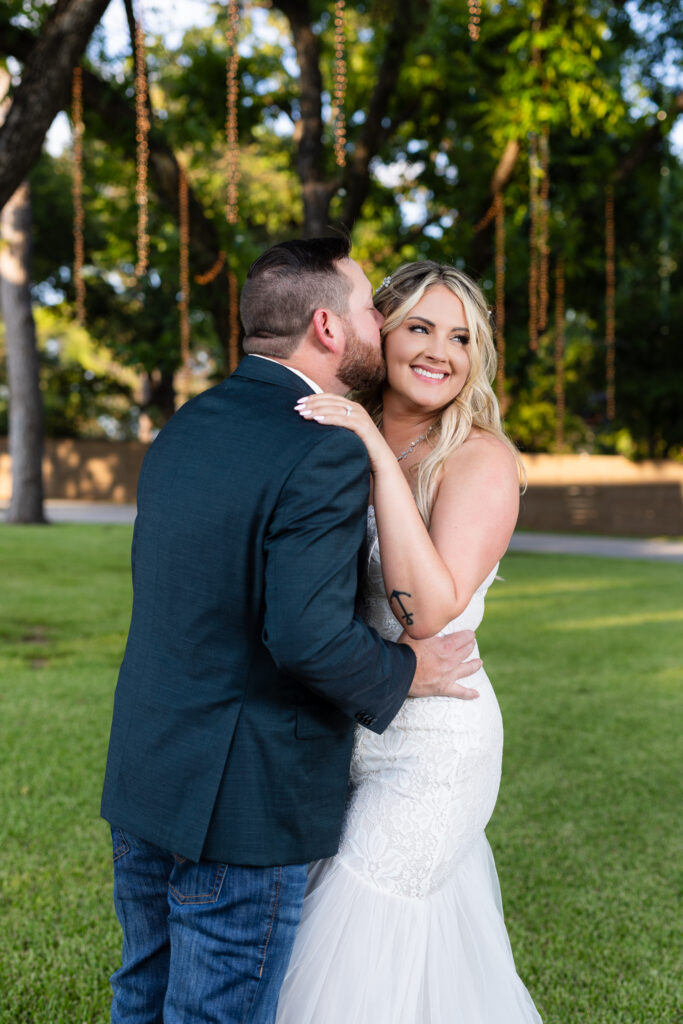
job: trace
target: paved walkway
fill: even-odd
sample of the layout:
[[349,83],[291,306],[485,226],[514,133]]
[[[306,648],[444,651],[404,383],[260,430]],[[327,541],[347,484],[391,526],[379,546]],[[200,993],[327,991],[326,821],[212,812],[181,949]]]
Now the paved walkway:
[[631,539],[593,536],[519,532],[514,534],[510,544],[510,550],[537,553],[581,555],[654,561],[662,561],[683,563],[683,542],[654,539]]
[[[57,523],[68,523],[133,524],[136,513],[136,506],[132,504],[112,504],[100,502],[95,502],[55,500],[47,500],[45,504],[45,516],[49,521]],[[0,510],[0,519],[4,519],[4,515],[7,506],[3,506]]]
[[[581,555],[683,563],[683,541],[671,541],[656,539],[629,539],[576,535],[519,532],[513,536],[509,550],[537,553]],[[132,524],[135,519],[136,505],[116,505],[112,504],[51,500],[46,502],[46,514],[48,519],[57,523],[79,523]],[[4,519],[5,505],[0,510],[0,521]]]

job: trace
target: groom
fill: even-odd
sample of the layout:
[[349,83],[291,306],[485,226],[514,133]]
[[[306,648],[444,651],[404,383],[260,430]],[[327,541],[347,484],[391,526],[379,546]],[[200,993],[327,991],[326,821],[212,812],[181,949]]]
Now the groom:
[[301,910],[308,861],[335,854],[342,822],[354,724],[382,733],[408,695],[477,696],[454,681],[476,671],[478,660],[462,664],[473,648],[473,633],[402,644],[386,643],[353,615],[368,496],[368,459],[362,442],[351,432],[304,421],[293,409],[300,397],[322,389],[338,393],[379,383],[384,375],[379,332],[383,317],[373,307],[371,286],[341,237],[281,243],[266,252],[250,269],[240,302],[248,355],[231,377],[183,406],[153,443],[142,468],[132,552],[134,597],[129,636],[117,686],[101,814],[112,824],[115,908],[123,930],[123,964],[113,977],[112,1022],[196,1024],[272,1023]]

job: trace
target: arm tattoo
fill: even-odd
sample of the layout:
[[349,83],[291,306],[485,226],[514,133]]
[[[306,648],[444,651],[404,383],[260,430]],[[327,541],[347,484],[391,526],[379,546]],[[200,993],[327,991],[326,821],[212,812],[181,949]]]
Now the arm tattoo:
[[401,599],[402,596],[411,597],[411,593],[394,590],[393,591],[390,596],[390,604],[395,598],[403,614],[401,616],[405,621],[407,625],[412,625],[414,620],[413,613],[408,610]]

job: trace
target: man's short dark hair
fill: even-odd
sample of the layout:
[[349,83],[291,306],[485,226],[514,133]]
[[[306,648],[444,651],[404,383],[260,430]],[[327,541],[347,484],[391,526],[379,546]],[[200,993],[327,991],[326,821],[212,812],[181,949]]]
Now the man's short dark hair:
[[340,270],[339,262],[349,257],[351,245],[349,238],[341,236],[288,241],[277,244],[266,251],[251,266],[241,294],[240,311],[245,333],[244,352],[287,358],[296,348],[310,324],[315,309],[326,308],[339,315],[347,313],[351,282]]

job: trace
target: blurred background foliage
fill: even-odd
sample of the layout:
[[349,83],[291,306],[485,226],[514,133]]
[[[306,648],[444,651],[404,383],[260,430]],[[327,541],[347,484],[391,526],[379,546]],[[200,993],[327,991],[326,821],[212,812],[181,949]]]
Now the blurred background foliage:
[[[301,69],[293,43],[293,21],[310,29],[318,46],[323,122],[316,182],[328,189],[327,224],[351,230],[355,254],[375,285],[402,262],[426,257],[455,264],[479,279],[492,306],[495,298],[494,225],[476,231],[492,202],[491,180],[509,143],[519,151],[504,189],[506,221],[505,305],[507,428],[523,450],[556,450],[553,271],[560,255],[566,267],[566,411],[564,449],[681,459],[683,448],[683,361],[679,350],[683,313],[683,145],[674,131],[682,106],[683,15],[679,3],[662,0],[507,0],[483,2],[479,40],[469,39],[467,0],[346,0],[348,169],[335,167],[330,107],[334,68],[334,4],[275,0],[271,5],[244,3],[240,13],[239,118],[241,177],[238,224],[230,226],[224,216],[226,163],[225,118],[226,7],[211,3],[212,24],[188,29],[175,42],[165,33],[146,37],[154,136],[184,167],[204,219],[240,283],[258,252],[279,240],[309,232],[303,191]],[[134,437],[143,404],[158,427],[173,409],[173,375],[180,365],[177,211],[150,178],[150,267],[142,279],[135,279],[134,74],[129,44],[114,53],[101,26],[92,39],[84,66],[102,86],[85,85],[84,176],[87,328],[76,323],[73,278],[72,152],[45,148],[31,175],[34,228],[33,280],[48,434]],[[547,128],[549,135],[550,314],[535,353],[529,344],[529,146]],[[193,280],[208,264],[192,245],[190,253],[192,365],[202,387],[227,373],[225,326],[217,317],[217,290],[229,289],[224,271],[210,287]],[[608,422],[605,399],[605,188],[613,184],[616,215],[616,417]],[[0,58],[17,54],[16,40],[38,34],[51,5],[40,0],[9,0],[0,16]],[[364,126],[376,123],[364,183],[354,179],[354,161],[368,141]],[[373,106],[396,38],[394,78],[378,112]],[[6,389],[0,391],[0,429],[6,429]],[[349,197],[364,196],[350,218]]]

